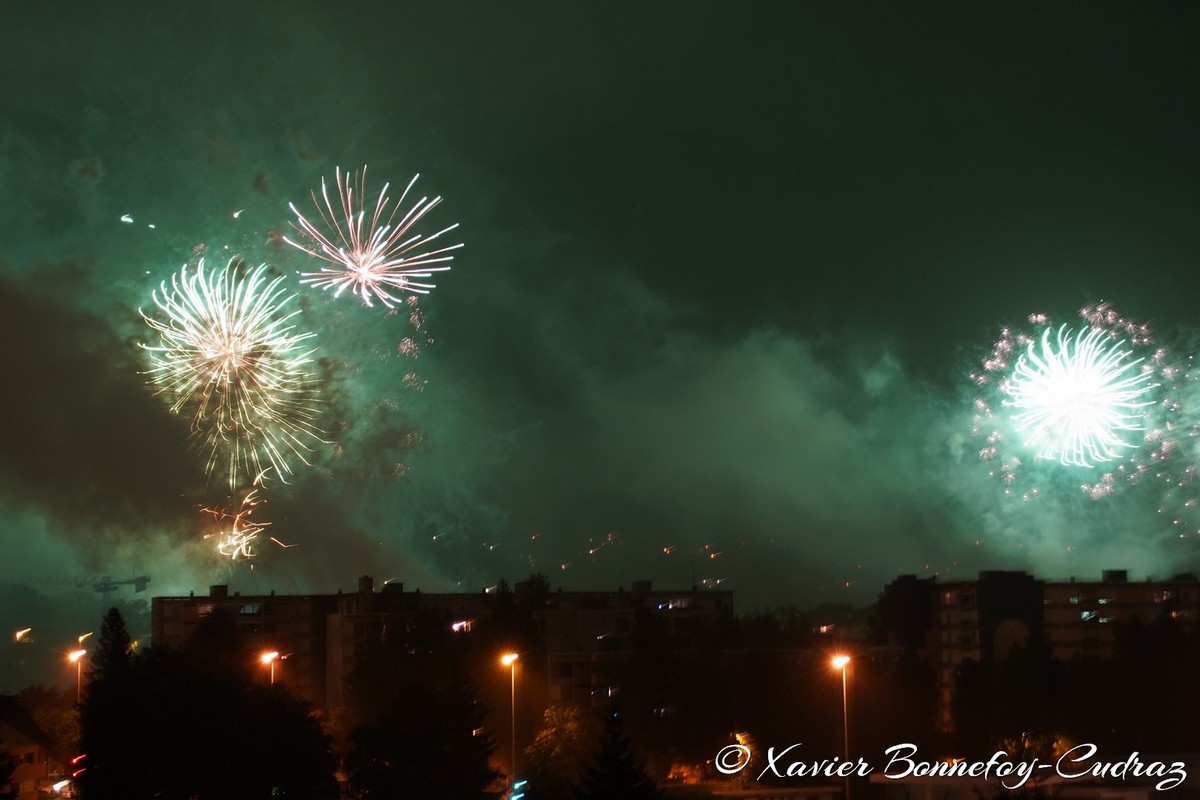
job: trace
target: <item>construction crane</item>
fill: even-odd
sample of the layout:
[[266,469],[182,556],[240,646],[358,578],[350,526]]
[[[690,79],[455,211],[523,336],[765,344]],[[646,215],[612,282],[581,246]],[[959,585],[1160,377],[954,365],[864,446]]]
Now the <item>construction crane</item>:
[[149,576],[144,575],[117,580],[109,576],[46,577],[12,581],[14,583],[37,584],[70,585],[79,588],[90,586],[97,592],[103,594],[103,602],[105,607],[109,607],[111,594],[120,586],[133,585],[136,593],[145,591],[150,580]]

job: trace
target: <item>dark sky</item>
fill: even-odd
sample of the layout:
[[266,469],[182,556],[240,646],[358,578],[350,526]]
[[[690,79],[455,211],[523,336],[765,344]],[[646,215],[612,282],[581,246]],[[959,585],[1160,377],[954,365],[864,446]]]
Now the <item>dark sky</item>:
[[[1050,577],[1127,567],[1136,575],[1181,571],[1197,563],[1195,538],[1180,538],[1161,509],[1177,500],[1139,487],[1099,505],[1078,497],[1079,475],[1047,476],[1048,496],[1033,505],[1003,496],[968,437],[974,388],[968,379],[1001,328],[1038,311],[1069,324],[1082,304],[1111,300],[1184,358],[1195,335],[1200,240],[1197,147],[1200,12],[1193,3],[369,3],[205,4],[10,2],[0,8],[0,323],[12,350],[0,403],[0,532],[10,576],[151,573],[156,592],[181,592],[213,582],[332,591],[365,572],[428,589],[471,589],[545,570],[557,586],[609,586],[649,577],[662,586],[721,580],[745,609],[783,603],[866,602],[897,572],[973,575],[977,568],[1016,566]],[[422,326],[296,285],[321,361],[330,445],[289,486],[268,491],[263,517],[292,549],[265,548],[251,571],[215,560],[197,505],[214,500],[180,424],[146,388],[139,307],[183,262],[240,255],[291,275],[312,265],[273,241],[321,178],[368,163],[371,177],[445,196],[436,223],[459,222],[464,249],[421,307]],[[421,342],[416,360],[396,352],[405,337]]]

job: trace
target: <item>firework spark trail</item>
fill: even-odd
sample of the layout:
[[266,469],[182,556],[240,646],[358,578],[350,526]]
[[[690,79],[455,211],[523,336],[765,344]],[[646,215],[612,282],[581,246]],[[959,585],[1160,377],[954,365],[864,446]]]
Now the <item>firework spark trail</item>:
[[1076,333],[1062,325],[1054,343],[1048,328],[1038,344],[1030,343],[1000,390],[1007,396],[1003,404],[1018,411],[1011,416],[1019,432],[1026,436],[1025,445],[1036,450],[1036,458],[1056,459],[1066,466],[1093,467],[1096,463],[1121,459],[1139,444],[1125,433],[1145,431],[1145,408],[1154,404],[1146,395],[1159,384],[1150,383],[1150,374],[1137,368],[1143,362],[1121,341],[1111,342],[1103,330],[1085,329]]
[[320,217],[320,226],[308,219],[292,204],[288,204],[297,220],[291,226],[313,244],[309,245],[284,237],[284,241],[316,258],[333,264],[336,268],[323,268],[317,273],[302,273],[302,282],[323,289],[333,289],[335,298],[348,288],[369,307],[376,298],[390,309],[402,299],[392,292],[427,294],[435,285],[414,280],[431,278],[433,273],[451,269],[447,263],[453,259],[452,251],[462,247],[462,243],[430,250],[426,249],[430,243],[458,227],[457,222],[427,237],[415,231],[415,226],[441,202],[442,197],[422,197],[406,212],[400,214],[401,206],[420,175],[414,176],[393,206],[387,194],[390,184],[385,183],[368,218],[365,202],[366,166],[352,176],[335,169],[337,205],[331,201],[326,183],[322,178],[320,199],[315,191],[310,194]]
[[312,351],[303,349],[303,343],[315,334],[295,332],[294,318],[300,311],[285,308],[294,297],[282,285],[283,277],[268,278],[265,263],[243,275],[242,262],[234,257],[219,271],[206,271],[202,258],[194,270],[185,266],[152,296],[165,317],[162,321],[139,310],[146,323],[161,336],[159,345],[142,344],[152,362],[148,373],[158,392],[169,400],[171,412],[190,417],[192,436],[207,453],[206,472],[210,474],[221,463],[231,492],[249,475],[257,485],[272,467],[282,481],[292,472],[287,460],[293,456],[308,464],[305,455],[322,436],[316,425],[315,380],[307,368]]
[[209,514],[220,523],[231,522],[228,530],[223,529],[217,534],[217,550],[219,554],[234,561],[253,557],[257,554],[253,545],[261,530],[271,523],[254,522],[250,518],[260,502],[257,498],[257,490],[252,490],[243,499],[237,511],[232,512],[224,508],[201,508],[202,513]]

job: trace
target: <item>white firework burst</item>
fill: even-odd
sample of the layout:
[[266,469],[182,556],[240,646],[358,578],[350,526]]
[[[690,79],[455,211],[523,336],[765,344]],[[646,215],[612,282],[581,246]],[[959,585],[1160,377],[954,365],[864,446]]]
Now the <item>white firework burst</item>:
[[317,224],[305,217],[293,204],[288,204],[296,218],[291,224],[304,241],[300,243],[284,236],[284,241],[316,258],[334,265],[313,273],[302,273],[302,283],[333,290],[336,297],[348,288],[370,307],[376,299],[389,309],[401,302],[404,293],[427,294],[435,284],[423,282],[437,272],[449,270],[453,251],[462,247],[462,243],[430,249],[431,243],[458,227],[457,222],[429,236],[416,232],[416,226],[442,201],[442,197],[421,197],[403,214],[400,207],[420,175],[415,175],[394,205],[388,196],[389,183],[384,185],[368,218],[365,202],[366,166],[352,176],[336,168],[335,173],[336,204],[331,201],[326,183],[322,178],[320,198],[314,190],[312,198],[320,218]]
[[1054,338],[1047,329],[1038,342],[1030,343],[1001,389],[1006,396],[1004,405],[1014,410],[1012,418],[1027,447],[1035,450],[1038,458],[1057,460],[1064,465],[1087,467],[1124,458],[1143,439],[1128,434],[1145,430],[1145,408],[1153,404],[1146,394],[1158,385],[1151,382],[1151,372],[1139,368],[1142,362],[1123,341],[1112,341],[1103,331],[1087,328],[1075,333],[1063,325]]
[[192,435],[206,453],[206,472],[222,465],[231,491],[248,477],[256,485],[272,467],[282,480],[292,472],[287,461],[294,456],[307,464],[305,455],[322,436],[316,425],[315,378],[309,371],[312,351],[303,349],[313,333],[296,331],[294,320],[299,311],[286,309],[293,297],[282,284],[283,276],[269,278],[265,263],[246,273],[236,256],[218,271],[206,270],[202,258],[194,269],[185,266],[153,294],[154,303],[165,316],[162,320],[138,310],[147,324],[161,336],[158,345],[143,344],[151,364],[147,373],[173,412],[190,418]]

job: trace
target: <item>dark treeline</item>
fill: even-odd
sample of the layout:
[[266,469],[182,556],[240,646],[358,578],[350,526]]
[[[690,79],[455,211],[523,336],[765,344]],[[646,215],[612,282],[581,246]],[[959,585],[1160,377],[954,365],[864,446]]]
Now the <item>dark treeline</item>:
[[[759,760],[744,776],[758,776],[766,749],[800,743],[804,760],[843,755],[842,674],[829,663],[834,651],[852,655],[847,681],[850,758],[879,764],[887,747],[910,741],[928,758],[987,756],[996,750],[1050,752],[1072,743],[1091,742],[1110,752],[1177,753],[1198,750],[1195,720],[1200,717],[1200,644],[1169,619],[1120,625],[1112,658],[1061,661],[1037,638],[1012,649],[1001,662],[958,664],[947,719],[928,654],[861,640],[836,642],[814,631],[805,616],[791,609],[740,617],[673,634],[661,614],[638,608],[620,648],[597,660],[608,670],[593,695],[566,706],[545,703],[550,667],[540,612],[552,604],[549,581],[538,575],[513,590],[503,583],[491,611],[465,634],[452,632],[449,619],[428,611],[384,627],[360,649],[345,686],[345,707],[325,716],[265,680],[234,619],[217,612],[203,619],[187,647],[132,650],[119,612],[110,611],[99,636],[79,714],[80,789],[85,800],[297,798],[357,797],[502,798],[508,769],[509,675],[497,655],[519,652],[522,690],[517,693],[519,768],[528,800],[580,800],[597,797],[656,797],[656,783],[722,779],[712,768],[713,755],[732,742],[748,746]],[[61,698],[39,689],[46,720],[60,714]]]
[[166,800],[235,800],[274,797],[320,800],[339,796],[331,741],[308,705],[292,698],[286,690],[266,683],[252,671],[255,659],[232,618],[216,612],[201,622],[188,646],[179,650],[157,647],[134,653],[122,617],[114,608],[106,615],[89,669],[89,679],[79,711],[80,733],[77,785],[84,800],[137,800],[155,798]]
[[1200,749],[1200,682],[1200,642],[1168,617],[1147,624],[1137,619],[1119,626],[1112,658],[1078,658],[1063,662],[1056,659],[1044,640],[1035,638],[1011,651],[1004,660],[993,664],[965,661],[957,671],[953,710],[958,751],[970,756],[985,755],[997,744],[1047,751],[1085,741],[1113,753],[1191,753]]

